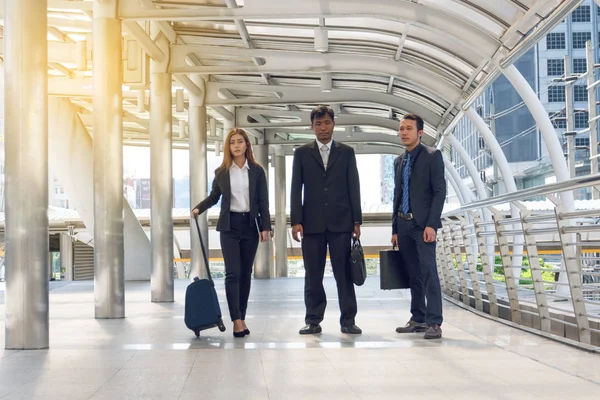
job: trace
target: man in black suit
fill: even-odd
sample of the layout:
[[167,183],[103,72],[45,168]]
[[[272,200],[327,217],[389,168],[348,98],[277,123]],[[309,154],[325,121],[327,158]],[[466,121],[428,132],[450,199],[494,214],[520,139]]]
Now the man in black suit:
[[405,153],[395,160],[395,181],[393,217],[392,222],[392,243],[398,246],[408,274],[411,288],[411,318],[406,326],[395,329],[397,333],[418,332],[425,332],[425,339],[441,339],[442,309],[441,288],[437,272],[436,257],[436,230],[441,227],[441,215],[446,196],[446,185],[443,158],[440,150],[426,146],[420,143],[425,123],[418,115],[408,114],[402,118],[399,129],[399,136],[405,147]]
[[354,287],[349,271],[349,259],[352,235],[359,238],[362,219],[359,178],[354,151],[350,146],[332,140],[335,123],[333,110],[329,107],[321,105],[312,110],[310,117],[312,128],[316,136],[316,140],[297,148],[294,153],[291,192],[291,218],[293,240],[301,241],[305,268],[305,288],[304,293],[306,310],[305,325],[298,333],[303,334],[316,334],[322,331],[320,323],[323,319],[326,306],[326,296],[323,285],[323,278],[328,246],[339,298],[341,333],[362,334],[361,329],[355,325],[355,317],[357,313],[357,305]]

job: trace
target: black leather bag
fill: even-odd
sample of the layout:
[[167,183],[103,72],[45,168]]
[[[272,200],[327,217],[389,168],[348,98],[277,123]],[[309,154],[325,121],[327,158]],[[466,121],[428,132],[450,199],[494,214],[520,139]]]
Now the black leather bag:
[[353,283],[359,286],[363,285],[366,279],[367,274],[365,261],[363,249],[359,239],[353,238],[351,250],[349,264],[350,262],[350,270],[351,276]]
[[394,249],[390,250],[380,250],[380,286],[382,290],[403,289],[410,288],[410,283],[406,269],[405,270],[400,252]]

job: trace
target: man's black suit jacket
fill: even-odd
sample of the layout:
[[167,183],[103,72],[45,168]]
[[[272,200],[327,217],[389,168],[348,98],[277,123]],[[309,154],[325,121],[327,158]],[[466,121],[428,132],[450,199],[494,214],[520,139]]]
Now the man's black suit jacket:
[[[441,227],[441,216],[446,196],[446,183],[444,175],[444,163],[441,151],[419,143],[421,147],[416,159],[412,160],[412,165],[409,196],[412,214],[418,225],[422,228],[430,227],[436,229]],[[394,163],[395,179],[393,218],[392,223],[392,234],[397,233],[397,212],[401,211],[401,204],[403,180],[403,169],[406,153],[396,158]]]
[[291,225],[302,224],[304,234],[322,233],[327,230],[331,232],[352,232],[356,223],[362,223],[362,216],[360,194],[360,184],[355,155],[352,147],[333,140],[328,161],[327,171],[324,167],[320,151],[315,140],[311,142],[297,148],[294,153],[291,192]]
[[[249,182],[250,218],[257,223],[260,231],[271,230],[270,217],[269,210],[268,189],[265,172],[261,166],[257,164],[248,163],[249,169],[248,174]],[[211,192],[207,198],[194,207],[198,210],[200,214],[217,203],[222,195],[221,209],[216,229],[218,231],[230,231],[230,217],[231,189],[229,169],[217,169],[215,172],[215,177],[213,181]]]

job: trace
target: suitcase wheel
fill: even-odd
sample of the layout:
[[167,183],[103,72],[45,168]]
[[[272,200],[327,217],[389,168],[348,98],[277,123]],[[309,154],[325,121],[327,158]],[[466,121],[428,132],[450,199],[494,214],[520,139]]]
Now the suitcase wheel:
[[194,330],[195,336],[198,337],[200,336],[200,330]]
[[219,319],[217,323],[218,328],[221,332],[225,332],[226,330],[226,328],[222,320],[223,319]]

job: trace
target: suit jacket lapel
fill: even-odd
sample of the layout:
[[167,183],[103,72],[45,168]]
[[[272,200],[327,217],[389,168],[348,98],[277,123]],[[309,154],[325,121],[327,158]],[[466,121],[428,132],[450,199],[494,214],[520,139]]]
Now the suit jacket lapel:
[[340,153],[339,144],[335,141],[333,141],[328,161],[327,169],[330,169],[334,163],[338,158]]
[[406,154],[406,151],[405,153],[401,155],[398,163],[397,168],[396,174],[399,185],[402,185],[403,183],[403,174],[404,162]]
[[250,206],[252,209],[252,203],[254,198],[254,194],[256,189],[256,180],[257,182],[256,173],[257,173],[256,168],[257,168],[255,165],[249,164],[248,179],[249,177],[249,196]]
[[316,142],[313,142],[312,144],[310,154],[314,157],[317,162],[321,167],[321,168],[325,169],[320,151],[320,149],[318,147]]
[[227,195],[227,198],[230,199],[231,197],[231,187],[229,169],[225,169],[221,171],[223,186],[224,190]]

